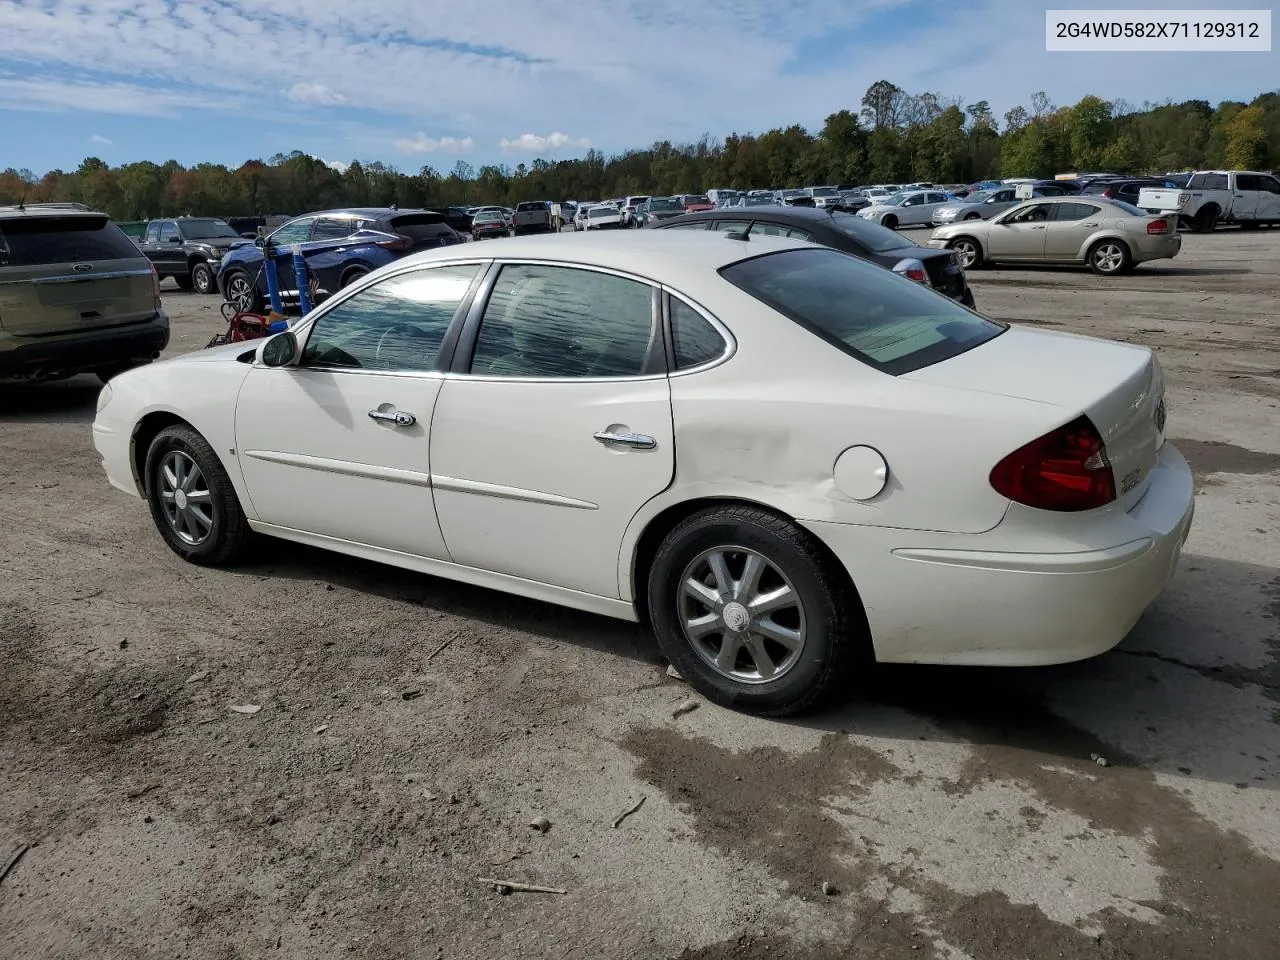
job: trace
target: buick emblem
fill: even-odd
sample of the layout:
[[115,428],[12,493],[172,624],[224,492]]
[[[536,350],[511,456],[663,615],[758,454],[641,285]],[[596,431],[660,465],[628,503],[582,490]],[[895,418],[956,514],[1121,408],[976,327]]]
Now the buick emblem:
[[74,264],[72,268],[74,272],[81,273],[91,271],[94,267],[89,263],[80,262]]
[[1166,408],[1164,399],[1162,397],[1158,402],[1154,411],[1153,420],[1158,433],[1163,434],[1166,422]]

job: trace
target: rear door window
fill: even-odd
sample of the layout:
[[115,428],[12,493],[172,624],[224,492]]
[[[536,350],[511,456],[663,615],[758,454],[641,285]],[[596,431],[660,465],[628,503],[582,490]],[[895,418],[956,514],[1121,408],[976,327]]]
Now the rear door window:
[[321,217],[316,222],[311,236],[311,240],[335,240],[345,238],[353,232],[354,220],[326,217]]
[[844,352],[890,375],[907,373],[963,353],[999,335],[1008,327],[975,314],[929,289],[855,257],[828,249],[797,249],[759,256],[720,269],[726,280]]
[[81,217],[40,217],[0,220],[0,266],[30,266],[92,261],[138,259],[144,256],[135,243],[105,217]]
[[1100,208],[1088,203],[1058,203],[1053,206],[1053,219],[1058,222],[1074,222],[1086,219],[1100,212]]
[[160,229],[159,242],[164,243],[172,243],[181,239],[176,223],[169,221],[161,222]]

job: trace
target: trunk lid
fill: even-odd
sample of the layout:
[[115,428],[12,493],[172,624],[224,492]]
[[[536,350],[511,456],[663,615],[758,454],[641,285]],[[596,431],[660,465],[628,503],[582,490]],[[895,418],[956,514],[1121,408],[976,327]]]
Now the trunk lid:
[[0,220],[0,327],[8,333],[23,336],[55,335],[126,325],[150,319],[159,310],[150,263],[132,241],[102,215],[36,216]]
[[1144,210],[1157,213],[1166,212],[1178,212],[1186,205],[1190,198],[1190,191],[1184,190],[1161,188],[1144,188],[1139,191],[1137,206]]
[[1113,470],[1118,504],[1127,511],[1143,497],[1165,435],[1164,381],[1159,362],[1150,349],[1082,336],[1014,327],[991,341],[948,360],[902,376],[906,380],[1032,401],[1061,408],[1060,423],[1066,423],[1081,414],[1087,415],[1101,435]]

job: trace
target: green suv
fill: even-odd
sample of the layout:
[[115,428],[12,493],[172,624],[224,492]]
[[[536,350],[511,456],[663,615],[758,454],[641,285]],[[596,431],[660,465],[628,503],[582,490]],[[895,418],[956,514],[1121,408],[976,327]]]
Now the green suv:
[[156,270],[141,249],[104,215],[75,204],[33,204],[0,208],[0,378],[57,379],[83,372],[94,372],[104,381],[126,369],[152,361],[169,342],[169,319],[162,309]]

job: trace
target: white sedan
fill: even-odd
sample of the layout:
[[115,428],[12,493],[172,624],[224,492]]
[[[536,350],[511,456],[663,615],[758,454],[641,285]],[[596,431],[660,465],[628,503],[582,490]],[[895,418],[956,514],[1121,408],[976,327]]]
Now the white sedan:
[[801,710],[842,689],[862,664],[878,661],[1005,665],[1049,664],[1089,657],[1115,646],[1171,578],[1193,516],[1192,474],[1166,436],[1162,374],[1154,354],[1142,347],[1017,327],[987,319],[877,265],[799,240],[700,231],[623,231],[446,247],[405,258],[362,278],[279,335],[158,362],[115,377],[101,395],[92,434],[111,484],[147,502],[161,538],[186,561],[216,566],[246,556],[255,532],[653,626],[664,654],[695,687],[716,702],[771,715]]
[[957,202],[956,198],[940,191],[916,191],[899,193],[875,200],[872,205],[859,211],[857,215],[865,219],[869,219],[891,229],[908,226],[932,225],[934,211]]

